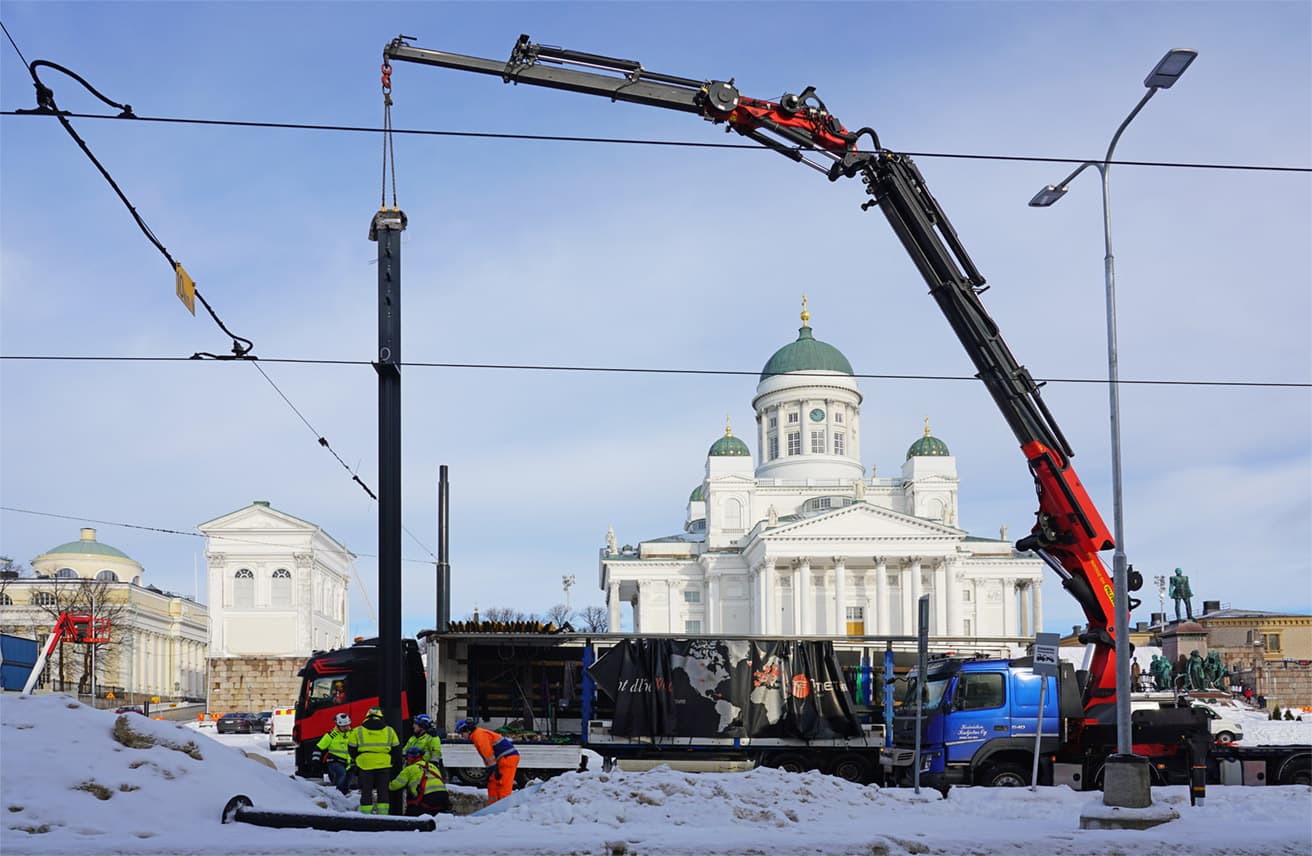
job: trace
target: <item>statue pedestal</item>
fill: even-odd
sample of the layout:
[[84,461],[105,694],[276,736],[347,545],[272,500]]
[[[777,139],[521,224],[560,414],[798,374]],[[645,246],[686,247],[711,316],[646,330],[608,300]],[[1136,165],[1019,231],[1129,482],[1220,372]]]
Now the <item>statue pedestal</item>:
[[1192,651],[1197,650],[1200,656],[1205,658],[1208,652],[1207,641],[1207,629],[1195,622],[1185,621],[1174,624],[1161,635],[1163,655],[1175,670],[1177,675],[1183,674],[1183,660],[1187,660]]

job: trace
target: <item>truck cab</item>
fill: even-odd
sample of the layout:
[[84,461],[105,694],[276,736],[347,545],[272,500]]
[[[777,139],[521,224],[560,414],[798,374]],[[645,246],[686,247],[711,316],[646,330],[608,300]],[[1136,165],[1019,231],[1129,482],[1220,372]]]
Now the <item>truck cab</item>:
[[[1022,786],[1030,783],[1036,742],[1041,720],[1042,733],[1039,744],[1042,758],[1056,751],[1065,737],[1064,719],[1082,715],[1082,706],[1072,665],[1062,664],[1059,678],[1048,678],[1040,715],[1040,692],[1044,679],[1034,673],[1030,658],[1006,660],[946,660],[929,664],[924,682],[921,745],[921,782],[935,788],[953,784],[979,784],[993,786]],[[908,677],[907,691],[893,719],[893,745],[881,755],[887,781],[903,783],[914,778],[916,698],[922,691],[919,676],[914,670]],[[1050,776],[1050,771],[1041,763],[1041,780]]]

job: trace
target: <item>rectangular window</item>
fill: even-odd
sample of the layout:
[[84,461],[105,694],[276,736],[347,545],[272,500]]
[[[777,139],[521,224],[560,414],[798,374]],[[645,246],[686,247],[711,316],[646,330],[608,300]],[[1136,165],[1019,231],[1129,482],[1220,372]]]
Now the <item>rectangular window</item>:
[[771,460],[777,459],[779,455],[779,440],[777,435],[771,435],[768,439],[769,449],[768,458]]
[[1280,634],[1263,634],[1264,645],[1267,652],[1277,652],[1281,651],[1281,639]]
[[823,431],[812,431],[810,434],[810,449],[812,454],[823,454],[825,450],[825,436]]
[[840,456],[845,455],[845,435],[841,432],[836,432],[834,435],[834,454]]
[[690,634],[701,634],[701,620],[688,619],[690,620],[685,620],[684,632]]
[[848,606],[846,609],[846,620],[849,622],[858,621],[862,621],[864,616],[864,609],[860,606]]
[[971,602],[972,598],[972,592],[968,589],[962,589],[962,602]]
[[973,637],[973,623],[971,619],[964,619],[964,635],[968,637]]
[[771,415],[768,420],[768,428],[773,429],[777,428],[777,416]]
[[817,499],[815,502],[816,508],[823,509],[827,509],[831,507],[831,497],[823,497]]
[[787,439],[787,454],[791,456],[800,454],[801,447],[800,432],[788,432]]
[[954,708],[963,711],[996,709],[1002,707],[1006,700],[1005,694],[1004,675],[997,673],[970,673],[960,676],[955,693]]
[[835,411],[832,416],[833,422],[841,424],[843,421],[843,413],[840,411]]
[[695,589],[687,589],[683,593],[685,603],[693,604],[697,604],[701,603],[701,598],[700,591]]
[[799,412],[789,412],[787,415],[787,420],[786,420],[788,424],[794,424],[798,423],[799,419]]

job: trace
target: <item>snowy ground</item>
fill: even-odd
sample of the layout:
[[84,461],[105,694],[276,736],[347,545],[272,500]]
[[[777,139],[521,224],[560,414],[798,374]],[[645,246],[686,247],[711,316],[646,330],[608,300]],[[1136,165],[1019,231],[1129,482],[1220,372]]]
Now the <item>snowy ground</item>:
[[[1312,852],[1312,787],[1209,787],[1206,807],[1190,808],[1185,788],[1154,789],[1154,802],[1177,808],[1182,819],[1144,832],[1081,831],[1077,823],[1082,807],[1102,797],[1061,788],[984,790],[957,787],[945,801],[936,793],[857,786],[818,774],[788,774],[766,769],[739,774],[683,774],[663,768],[647,772],[569,774],[529,787],[496,806],[465,817],[439,817],[437,832],[337,833],[219,823],[222,807],[233,794],[247,794],[259,809],[311,812],[352,810],[354,802],[321,785],[289,777],[290,753],[268,753],[265,735],[214,735],[211,730],[92,710],[62,695],[33,696],[0,695],[0,850],[5,854],[195,854],[318,854],[328,851],[396,856],[438,852],[457,854],[771,854],[1035,853],[1048,854],[1307,854]],[[244,756],[243,749],[271,756],[280,769],[272,769]],[[130,743],[154,742],[136,749],[114,738],[116,731]]]

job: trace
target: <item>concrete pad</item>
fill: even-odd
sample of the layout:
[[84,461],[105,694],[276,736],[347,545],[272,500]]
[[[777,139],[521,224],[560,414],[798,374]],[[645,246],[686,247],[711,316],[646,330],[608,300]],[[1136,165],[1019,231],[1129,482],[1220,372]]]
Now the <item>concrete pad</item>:
[[1142,808],[1130,808],[1118,806],[1107,806],[1098,801],[1090,801],[1082,811],[1080,818],[1080,829],[1103,830],[1148,829],[1180,818],[1179,813],[1174,809],[1164,805],[1152,805]]

